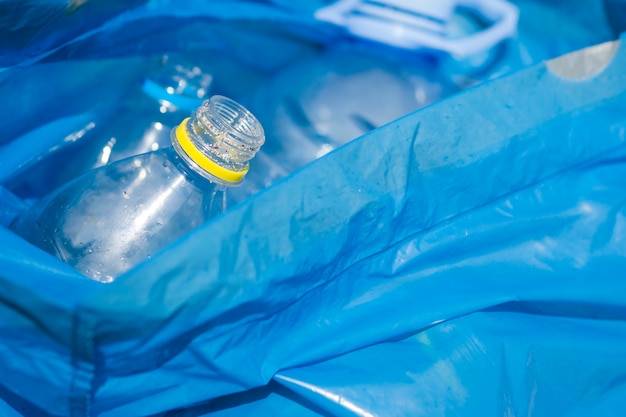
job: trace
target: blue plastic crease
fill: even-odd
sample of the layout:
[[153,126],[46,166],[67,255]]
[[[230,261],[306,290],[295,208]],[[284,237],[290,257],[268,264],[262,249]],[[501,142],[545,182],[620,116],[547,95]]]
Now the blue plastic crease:
[[[495,67],[491,80],[383,126],[325,156],[211,221],[107,286],[87,279],[59,260],[25,242],[4,227],[26,204],[12,187],[42,165],[46,152],[92,122],[103,123],[115,114],[115,105],[143,68],[134,58],[167,50],[204,50],[225,55],[262,77],[271,74],[304,53],[313,53],[339,34],[313,21],[310,14],[321,2],[216,1],[211,9],[198,0],[181,9],[169,0],[138,2],[120,12],[117,2],[94,24],[56,30],[67,3],[50,2],[54,16],[34,7],[42,2],[24,2],[23,28],[49,20],[51,37],[44,41],[28,32],[20,54],[0,41],[0,88],[5,94],[0,106],[11,117],[0,120],[0,242],[0,416],[274,416],[612,415],[624,409],[626,367],[624,362],[626,237],[626,51],[623,40],[610,64],[597,75],[583,80],[565,79],[550,70],[541,60],[615,37],[599,5],[586,8],[583,1],[520,2],[520,35],[500,57],[504,76]],[[543,22],[536,10],[563,21],[551,43],[536,35]],[[91,19],[99,6],[74,4],[71,19]],[[210,35],[191,46],[193,29],[205,28]],[[117,65],[129,71],[109,71],[112,78],[92,76]],[[38,102],[35,87],[47,84]],[[0,28],[13,30],[3,15]]]

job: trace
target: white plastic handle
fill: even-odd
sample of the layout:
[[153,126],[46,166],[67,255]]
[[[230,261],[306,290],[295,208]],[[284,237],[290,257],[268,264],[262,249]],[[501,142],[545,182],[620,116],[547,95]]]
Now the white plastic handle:
[[[409,50],[426,49],[442,51],[461,58],[473,55],[490,49],[502,40],[515,34],[519,13],[517,7],[505,0],[341,0],[332,5],[318,10],[314,15],[317,19],[345,27],[347,31],[356,36]],[[458,6],[471,9],[492,24],[486,29],[460,39],[451,39],[445,36],[445,26]]]

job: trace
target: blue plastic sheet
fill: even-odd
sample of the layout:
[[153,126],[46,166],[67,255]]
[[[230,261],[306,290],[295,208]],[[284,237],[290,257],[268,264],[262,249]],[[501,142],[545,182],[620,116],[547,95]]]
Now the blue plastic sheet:
[[[624,317],[616,306],[589,306],[559,305],[549,302],[542,305],[518,303],[512,311],[476,313],[438,325],[402,341],[380,344],[312,366],[280,372],[275,378],[284,385],[308,398],[334,416],[361,416],[384,415],[407,416],[456,415],[468,416],[491,415],[612,415],[623,409],[626,393],[623,378],[625,371],[622,353],[626,347]],[[577,315],[564,317],[564,312],[579,310]]]
[[613,29],[618,32],[622,32],[626,31],[626,1],[622,0],[606,0],[605,2],[606,14],[608,18],[609,23]]
[[40,54],[53,50],[112,18],[123,13],[129,8],[146,2],[146,0],[112,0],[105,2],[86,0],[1,0],[0,5],[0,50],[0,68],[8,67],[25,62],[36,61]]
[[[626,280],[624,190],[626,186],[626,49],[609,47],[606,67],[573,79],[566,65],[540,63],[488,82],[386,125],[322,158],[200,228],[112,284],[104,285],[85,279],[68,266],[0,227],[0,414],[10,416],[167,416],[294,415],[302,416],[453,415],[602,415],[619,413],[624,407]],[[316,24],[304,12],[308,3],[295,10],[259,2],[228,9],[223,1],[203,15],[192,7],[175,15],[167,1],[137,6],[137,14],[124,13],[37,55],[31,49],[27,62],[3,48],[4,58],[14,58],[2,77],[15,77],[78,57],[107,57],[157,52],[164,46],[148,36],[160,28],[176,34],[166,46],[183,50],[184,26],[194,20],[225,34],[256,16],[261,24],[237,40],[212,39],[214,51],[228,49],[231,57],[242,55],[253,45],[259,48],[240,60],[246,64],[267,54],[268,60],[250,66],[264,74],[340,35]],[[563,37],[540,51],[540,41],[520,25],[520,44],[534,42],[536,54],[511,68],[611,38],[613,33],[598,8],[585,11],[554,2],[549,5],[561,19],[568,7],[580,11],[564,24]],[[0,167],[3,185],[20,166],[13,157],[33,158],[19,144],[39,143],[35,128],[4,121],[14,132],[1,138]],[[51,116],[42,126],[76,114],[87,98],[74,93],[76,109]],[[4,188],[0,194],[8,217],[21,204]],[[522,18],[540,6],[521,1]],[[601,59],[591,54],[576,57],[587,64]],[[118,52],[102,49],[107,35]],[[213,25],[209,14],[232,22]],[[21,105],[15,117],[33,115]],[[272,33],[264,21],[283,28]],[[270,54],[263,48],[287,45]],[[11,83],[3,82],[1,91],[11,91]],[[296,29],[298,18],[310,24]],[[127,40],[147,37],[144,44]]]

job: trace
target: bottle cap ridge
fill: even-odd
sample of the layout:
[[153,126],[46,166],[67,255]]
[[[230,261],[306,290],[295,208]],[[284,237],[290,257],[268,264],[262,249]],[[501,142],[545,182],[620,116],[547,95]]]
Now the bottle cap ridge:
[[231,170],[220,165],[212,160],[196,147],[189,136],[187,126],[190,118],[185,118],[177,127],[173,136],[182,150],[187,154],[187,156],[201,168],[219,179],[232,183],[238,183],[242,181],[249,169],[249,165],[246,165],[243,170],[239,171]]

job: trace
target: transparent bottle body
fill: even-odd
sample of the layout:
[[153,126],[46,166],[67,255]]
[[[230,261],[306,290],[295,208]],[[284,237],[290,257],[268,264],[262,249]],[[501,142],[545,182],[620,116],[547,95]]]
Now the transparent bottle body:
[[212,75],[203,72],[200,68],[179,57],[172,59],[165,55],[157,61],[151,62],[146,77],[124,99],[116,110],[115,115],[104,124],[98,126],[77,144],[70,163],[62,167],[61,183],[66,182],[89,170],[123,159],[170,146],[170,130],[185,118],[190,116],[208,94],[212,83]]
[[[181,56],[164,56],[157,59],[150,57],[145,65],[145,76],[138,78],[135,85],[120,101],[113,116],[103,120],[73,143],[41,162],[35,170],[22,178],[16,180],[12,187],[20,194],[32,197],[39,197],[90,170],[125,158],[171,146],[170,130],[187,117],[191,115],[209,93],[212,86],[212,75],[205,72]],[[41,184],[47,184],[47,189],[42,189]],[[71,163],[64,162],[71,159]]]
[[[162,104],[153,98],[147,95],[141,90],[135,90],[120,107],[115,118],[94,132],[94,137],[85,143],[76,159],[84,161],[84,167],[75,166],[71,169],[77,169],[81,172],[132,156],[164,148],[170,146],[169,134],[172,127],[191,114],[190,111],[178,109],[167,103]],[[68,177],[74,177],[74,175],[68,173]]]
[[203,102],[190,117],[183,120],[170,132],[171,147],[138,155],[89,171],[42,199],[16,220],[11,226],[16,233],[35,245],[56,256],[88,277],[103,282],[110,282],[136,265],[150,258],[166,246],[226,209],[226,190],[239,185],[249,169],[249,162],[264,143],[264,131],[258,120],[240,104],[228,98],[216,95]]
[[252,164],[254,169],[240,189],[233,194],[233,200],[241,200],[342,145],[372,130],[436,101],[457,91],[452,84],[438,74],[436,64],[431,58],[412,55],[367,44],[343,43],[329,48],[318,54],[303,58],[280,72],[271,80],[248,97],[244,104],[261,120],[266,132],[266,143]]
[[12,225],[13,230],[27,240],[61,259],[88,277],[103,282],[109,282],[141,262],[151,257],[170,243],[225,210],[225,187],[209,181],[190,170],[172,147],[127,159],[93,170],[71,182],[40,202]]

